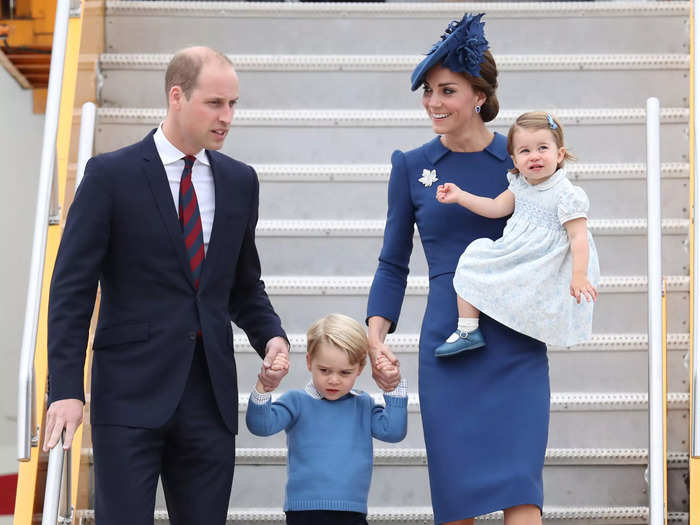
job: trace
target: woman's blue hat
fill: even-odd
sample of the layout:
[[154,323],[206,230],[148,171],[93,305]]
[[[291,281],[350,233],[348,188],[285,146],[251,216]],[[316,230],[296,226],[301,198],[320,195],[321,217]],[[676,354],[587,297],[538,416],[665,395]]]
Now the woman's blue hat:
[[488,48],[488,42],[485,38],[483,29],[484,23],[480,21],[484,13],[476,15],[465,14],[461,21],[452,21],[447,28],[441,38],[432,48],[414,70],[411,76],[411,90],[415,91],[423,82],[425,76],[430,69],[442,60],[442,65],[454,72],[466,72],[475,77],[480,77],[480,65],[483,60],[484,53]]

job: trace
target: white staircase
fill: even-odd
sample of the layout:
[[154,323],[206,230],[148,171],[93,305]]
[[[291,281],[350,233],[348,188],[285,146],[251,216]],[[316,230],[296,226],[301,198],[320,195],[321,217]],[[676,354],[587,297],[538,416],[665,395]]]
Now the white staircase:
[[[688,81],[689,15],[687,2],[449,3],[328,4],[307,3],[125,2],[111,0],[106,5],[106,51],[99,62],[102,82],[95,149],[103,153],[140,139],[164,117],[163,75],[172,51],[192,44],[210,45],[232,56],[241,80],[240,105],[223,152],[256,166],[261,182],[261,209],[257,237],[267,289],[292,341],[291,370],[281,389],[302,388],[308,378],[304,360],[304,333],[312,321],[330,312],[342,312],[363,321],[368,290],[381,246],[390,155],[393,149],[412,149],[434,136],[417,94],[409,92],[409,72],[450,21],[466,12],[485,11],[486,33],[499,66],[501,113],[489,127],[504,134],[517,115],[529,109],[550,109],[561,119],[568,145],[580,161],[569,165],[570,177],[587,191],[592,202],[590,227],[596,237],[603,276],[591,342],[572,348],[550,348],[551,422],[544,478],[546,524],[646,524],[649,512],[645,469],[648,462],[646,264],[646,220],[644,102],[651,95],[662,101],[663,272],[669,276],[669,522],[688,522],[688,298]],[[433,522],[417,393],[418,332],[427,294],[427,266],[417,236],[399,332],[388,339],[400,360],[410,388],[408,435],[400,444],[376,443],[374,476],[369,501],[371,523],[414,525]],[[241,391],[237,463],[229,515],[230,524],[283,523],[282,505],[285,476],[285,435],[256,438],[245,429],[244,412],[260,361],[239,332],[235,341]],[[357,386],[375,394],[379,392],[366,371]],[[155,519],[168,521],[160,492]],[[81,523],[94,523],[93,511],[79,511]],[[488,521],[501,518],[498,512],[478,519]]]

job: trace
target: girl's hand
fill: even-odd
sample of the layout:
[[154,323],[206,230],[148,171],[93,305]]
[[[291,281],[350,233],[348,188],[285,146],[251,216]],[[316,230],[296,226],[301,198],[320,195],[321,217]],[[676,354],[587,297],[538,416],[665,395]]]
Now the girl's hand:
[[580,275],[573,275],[570,285],[570,294],[577,300],[577,304],[581,304],[581,297],[584,296],[588,302],[597,300],[598,293],[596,289],[589,281],[586,276]]
[[458,186],[452,183],[445,183],[437,186],[436,198],[439,202],[447,204],[452,203],[458,202],[459,197],[462,191]]

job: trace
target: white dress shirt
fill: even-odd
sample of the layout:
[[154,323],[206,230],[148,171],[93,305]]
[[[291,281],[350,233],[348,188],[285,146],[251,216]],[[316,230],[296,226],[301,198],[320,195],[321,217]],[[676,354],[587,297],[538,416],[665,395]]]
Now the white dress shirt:
[[[204,149],[195,154],[195,160],[192,170],[192,181],[196,194],[202,224],[204,248],[206,253],[210,241],[215,209],[215,184],[209,161]],[[181,177],[185,165],[184,160],[185,154],[179,150],[168,140],[163,132],[161,123],[153,137],[157,151],[165,169],[175,208],[177,214],[179,199],[179,190]]]

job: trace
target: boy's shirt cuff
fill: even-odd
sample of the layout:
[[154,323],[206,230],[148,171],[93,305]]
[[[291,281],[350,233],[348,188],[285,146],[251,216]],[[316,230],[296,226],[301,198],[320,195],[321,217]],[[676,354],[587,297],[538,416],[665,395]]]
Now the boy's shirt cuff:
[[407,389],[407,383],[406,379],[402,377],[399,384],[393,391],[389,392],[384,392],[384,396],[399,397],[407,397],[408,394]]
[[262,394],[258,392],[255,388],[251,391],[250,400],[254,405],[265,405],[271,398],[271,392],[266,392]]

